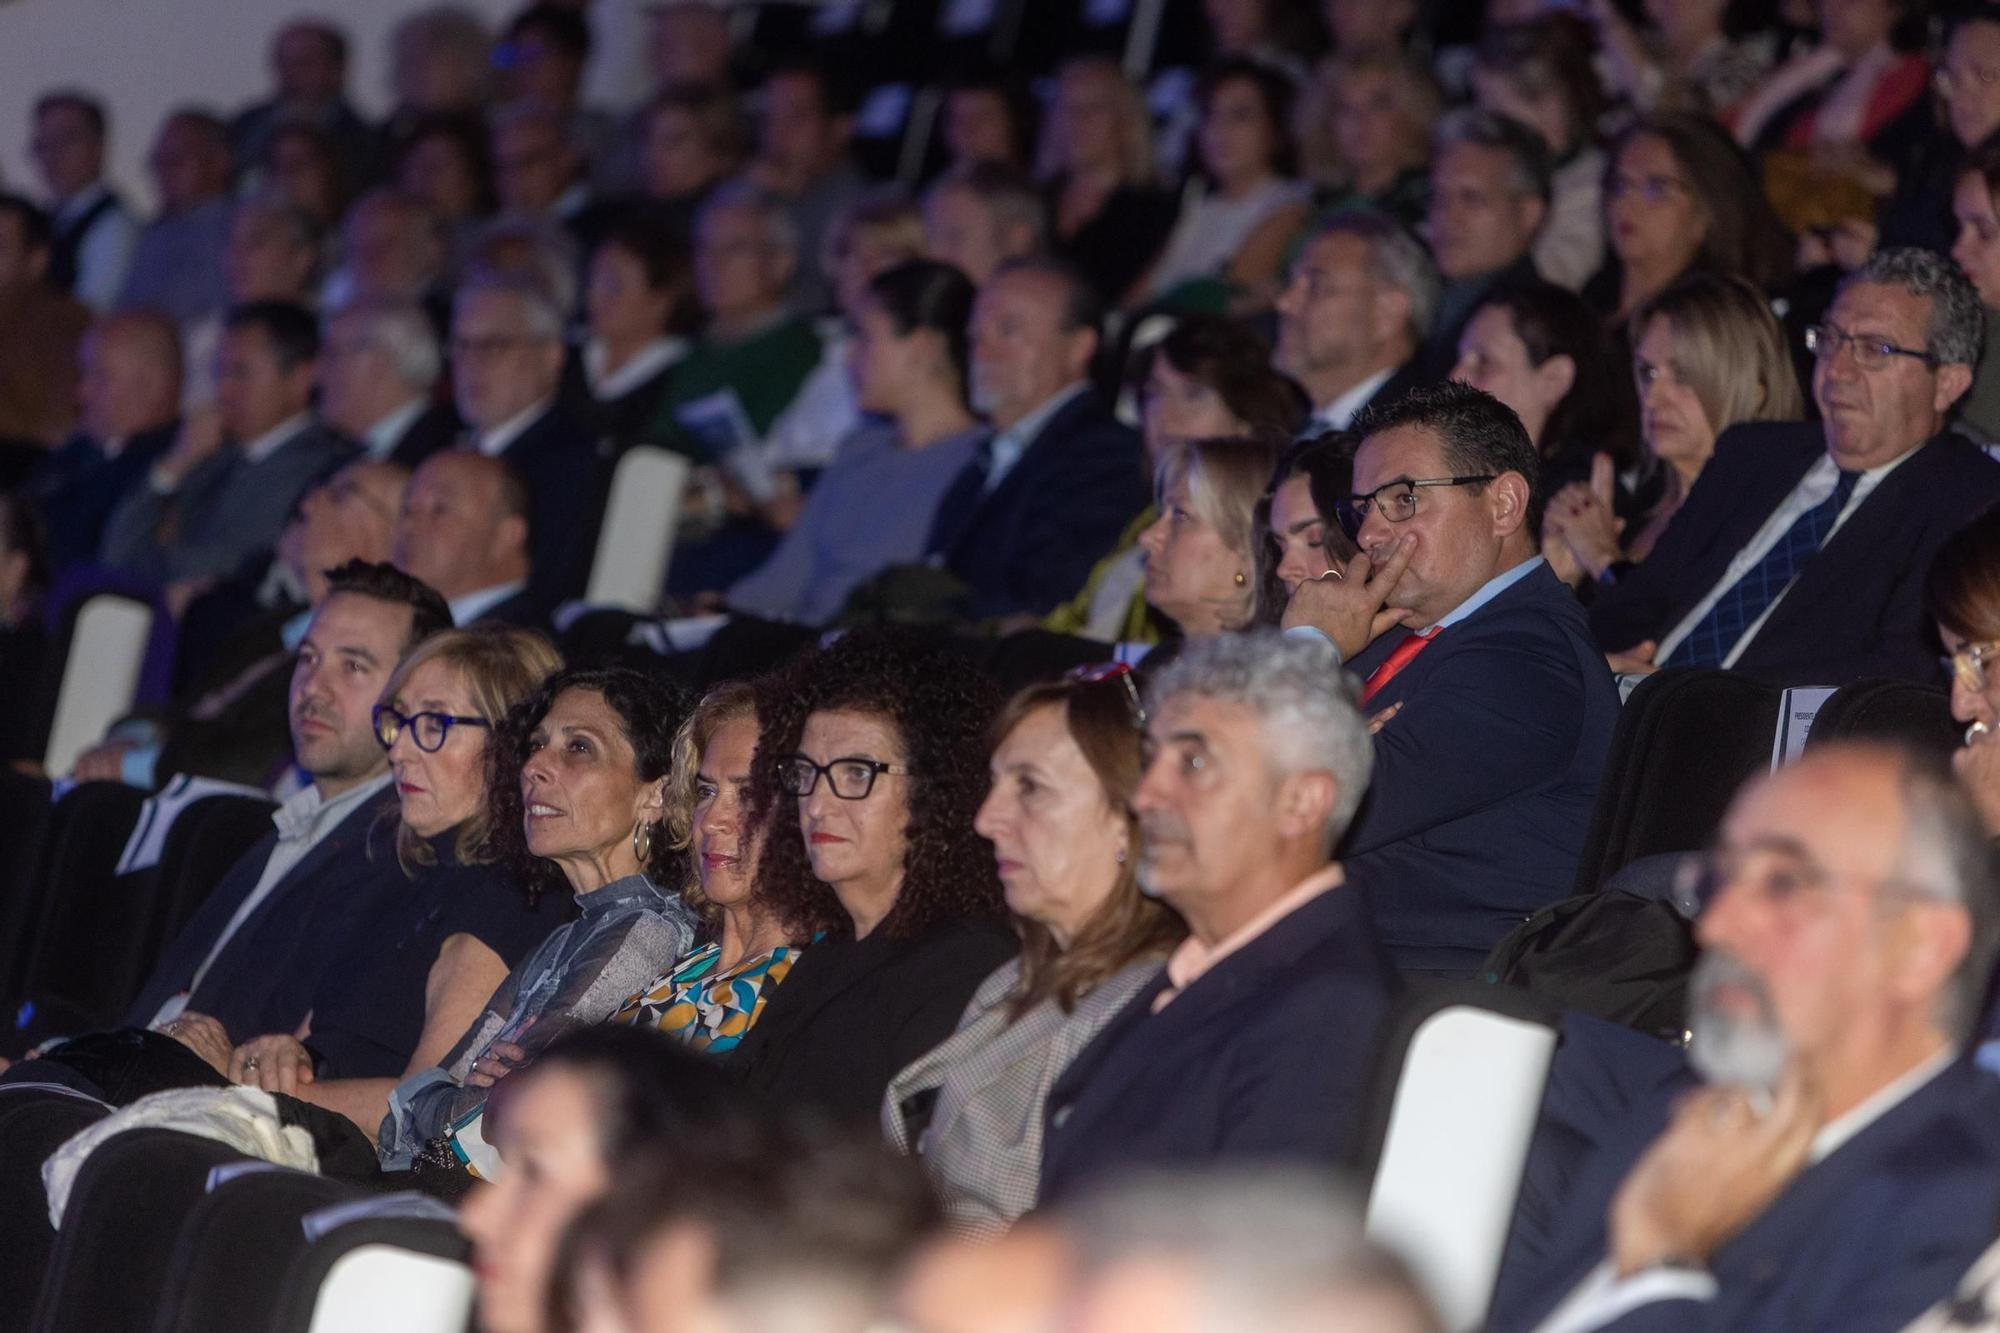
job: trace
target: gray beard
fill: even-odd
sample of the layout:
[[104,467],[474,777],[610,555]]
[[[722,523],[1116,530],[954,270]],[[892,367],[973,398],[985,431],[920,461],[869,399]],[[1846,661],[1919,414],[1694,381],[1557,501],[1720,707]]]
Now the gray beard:
[[[1779,1024],[1768,989],[1759,978],[1731,956],[1712,950],[1701,955],[1692,974],[1689,993],[1690,1063],[1708,1084],[1766,1091],[1774,1091],[1793,1052],[1791,1040]],[[1724,983],[1751,991],[1758,1001],[1755,1015],[1721,1011],[1714,1005],[1713,990]]]

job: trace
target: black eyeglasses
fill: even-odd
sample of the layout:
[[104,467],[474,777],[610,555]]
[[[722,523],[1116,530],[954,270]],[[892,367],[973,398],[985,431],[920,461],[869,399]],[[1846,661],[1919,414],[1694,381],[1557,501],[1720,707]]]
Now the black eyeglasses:
[[1938,358],[1926,351],[1904,347],[1882,338],[1848,333],[1831,324],[1811,326],[1805,332],[1806,347],[1818,360],[1830,362],[1837,357],[1843,345],[1851,347],[1855,365],[1864,370],[1879,370],[1890,364],[1892,357],[1900,356],[1917,360],[1934,369],[1939,363]]
[[1497,474],[1478,474],[1429,479],[1400,479],[1386,483],[1370,492],[1353,495],[1335,505],[1337,521],[1350,540],[1356,540],[1370,512],[1379,512],[1388,523],[1404,523],[1418,513],[1420,488],[1455,487],[1482,484],[1495,480]]
[[910,767],[859,757],[840,757],[821,765],[802,755],[793,755],[782,764],[781,775],[785,790],[795,797],[805,798],[814,791],[821,776],[825,776],[834,795],[841,799],[853,801],[865,800],[870,796],[877,777],[883,774],[907,776],[911,773]]
[[391,705],[376,705],[371,714],[375,737],[384,750],[391,748],[406,729],[419,749],[433,754],[442,748],[453,726],[460,725],[490,728],[492,723],[484,717],[464,716],[428,711],[405,715]]
[[1116,680],[1122,683],[1136,724],[1143,727],[1148,719],[1136,684],[1133,668],[1129,663],[1113,661],[1079,666],[1066,673],[1064,680],[1077,684],[1098,684]]

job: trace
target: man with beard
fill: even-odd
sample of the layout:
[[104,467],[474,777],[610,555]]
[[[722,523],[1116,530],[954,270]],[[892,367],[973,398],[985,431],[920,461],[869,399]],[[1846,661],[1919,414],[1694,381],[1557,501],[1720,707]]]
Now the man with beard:
[[1977,1025],[2000,930],[2000,904],[1986,835],[1966,795],[1904,754],[1875,747],[1827,747],[1743,791],[1727,816],[1717,848],[1703,863],[1702,958],[1690,993],[1691,1059],[1707,1085],[1681,1102],[1660,1134],[1656,1117],[1606,1149],[1580,1176],[1550,1260],[1535,1274],[1503,1274],[1493,1327],[1504,1330],[1898,1330],[1946,1293],[1990,1239],[2000,1196],[2000,1082],[1959,1057]]
[[1332,852],[1367,787],[1373,759],[1367,727],[1326,642],[1262,630],[1193,642],[1155,679],[1146,710],[1145,766],[1131,803],[1143,831],[1139,882],[1185,917],[1191,934],[1150,982],[1078,1056],[1049,1092],[1039,1202],[1045,1206],[1104,1176],[1132,1168],[1201,1166],[1223,1161],[1336,1165],[1345,1155],[1391,984],[1391,973],[1358,894],[1346,887]]

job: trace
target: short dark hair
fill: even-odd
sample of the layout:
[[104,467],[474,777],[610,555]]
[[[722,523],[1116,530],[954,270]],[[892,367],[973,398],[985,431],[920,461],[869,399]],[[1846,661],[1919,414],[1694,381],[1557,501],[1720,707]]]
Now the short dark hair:
[[1246,424],[1252,436],[1290,438],[1304,426],[1310,407],[1298,387],[1271,367],[1271,346],[1250,324],[1223,316],[1197,313],[1183,316],[1163,339],[1140,355],[1144,364],[1133,366],[1136,374],[1150,375],[1154,362],[1162,358],[1176,371],[1191,378],[1216,393],[1230,413]]
[[1551,198],[1553,166],[1548,145],[1538,132],[1514,118],[1469,105],[1447,114],[1436,129],[1434,149],[1439,153],[1448,146],[1462,144],[1504,154],[1509,158],[1517,191],[1548,202]]
[[915,259],[898,264],[877,275],[869,284],[869,295],[888,316],[899,335],[928,329],[944,336],[951,367],[957,376],[961,397],[969,383],[969,319],[976,291],[968,279],[953,266],[931,260]]
[[102,102],[96,97],[77,89],[59,89],[42,94],[35,102],[33,112],[38,116],[51,110],[66,109],[72,111],[82,118],[88,131],[101,142],[107,134],[107,118]]
[[1531,367],[1539,367],[1558,355],[1569,357],[1575,371],[1570,389],[1550,411],[1538,442],[1542,457],[1550,463],[1586,470],[1594,452],[1607,452],[1620,472],[1640,466],[1645,459],[1639,429],[1640,411],[1631,374],[1616,356],[1619,351],[1605,335],[1601,318],[1580,296],[1558,285],[1537,279],[1500,284],[1479,305],[1503,310],[1513,333],[1521,340]]
[[230,309],[225,320],[225,329],[231,331],[252,328],[262,331],[270,341],[282,369],[289,372],[314,360],[320,351],[320,331],[318,322],[310,312],[292,301],[261,300],[239,304]]
[[1515,473],[1523,477],[1530,489],[1525,528],[1539,544],[1544,499],[1541,471],[1536,448],[1515,412],[1490,394],[1458,381],[1447,382],[1415,389],[1386,404],[1370,404],[1353,425],[1353,433],[1364,444],[1369,437],[1397,428],[1421,428],[1435,434],[1441,442],[1445,464],[1454,475],[1471,475]]
[[520,12],[508,24],[505,34],[508,41],[516,41],[531,32],[537,33],[554,48],[580,64],[587,63],[592,49],[592,37],[588,21],[578,9],[547,3],[536,3]]
[[1293,107],[1296,100],[1296,88],[1288,77],[1262,62],[1245,57],[1228,57],[1218,61],[1203,72],[1197,84],[1196,97],[1203,118],[1207,116],[1213,99],[1223,86],[1238,82],[1247,84],[1256,92],[1268,123],[1271,146],[1271,167],[1279,175],[1290,176],[1296,170],[1297,148],[1293,127]]
[[793,56],[774,64],[765,75],[759,89],[782,77],[804,77],[814,82],[824,114],[829,118],[852,116],[858,111],[861,100],[861,92],[854,79],[833,66],[800,56]]
[[1048,255],[1030,255],[1007,260],[997,267],[989,282],[1006,275],[1024,272],[1046,276],[1062,284],[1065,290],[1061,306],[1062,327],[1065,332],[1086,329],[1094,333],[1101,333],[1105,312],[1103,299],[1092,282],[1071,261]]
[[17,194],[0,192],[0,216],[11,216],[17,219],[25,249],[31,251],[47,249],[52,242],[52,229],[49,214],[25,197]]
[[411,629],[403,651],[404,655],[431,635],[454,627],[449,605],[435,589],[388,563],[369,562],[356,558],[324,572],[328,582],[328,595],[352,594],[391,604],[406,606],[411,612]]
[[615,215],[596,238],[593,254],[611,245],[639,262],[647,288],[656,293],[677,292],[677,298],[667,312],[665,331],[680,334],[695,333],[701,313],[694,295],[691,258],[686,245],[664,217],[650,209],[634,207]]

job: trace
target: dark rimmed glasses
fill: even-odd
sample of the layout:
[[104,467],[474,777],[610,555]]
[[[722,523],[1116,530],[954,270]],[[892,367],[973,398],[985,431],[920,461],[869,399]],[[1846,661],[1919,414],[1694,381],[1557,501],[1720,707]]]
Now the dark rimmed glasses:
[[491,729],[491,720],[481,717],[456,715],[433,711],[426,711],[406,715],[390,705],[376,705],[371,715],[375,737],[384,750],[389,750],[406,730],[419,749],[427,753],[434,753],[442,749],[453,726],[475,726]]
[[1133,666],[1127,662],[1112,661],[1085,665],[1074,668],[1064,675],[1065,681],[1075,684],[1098,684],[1116,680],[1122,683],[1136,724],[1143,727],[1148,719],[1137,686]]
[[1388,523],[1403,523],[1414,517],[1419,507],[1419,490],[1433,487],[1457,487],[1488,483],[1496,479],[1497,474],[1478,474],[1426,479],[1401,478],[1384,484],[1367,493],[1354,494],[1335,505],[1337,521],[1350,540],[1356,540],[1370,513],[1379,512]]
[[1896,356],[1914,359],[1933,369],[1939,365],[1939,359],[1927,351],[1904,347],[1881,337],[1849,333],[1829,323],[1812,326],[1805,330],[1805,347],[1819,360],[1829,362],[1834,361],[1843,346],[1851,347],[1855,366],[1870,371],[1884,369]]
[[840,799],[858,801],[868,799],[879,775],[909,776],[912,770],[907,766],[860,757],[839,757],[822,765],[801,754],[795,754],[783,762],[780,773],[784,789],[794,797],[805,798],[814,791],[821,777],[825,777],[833,794]]

